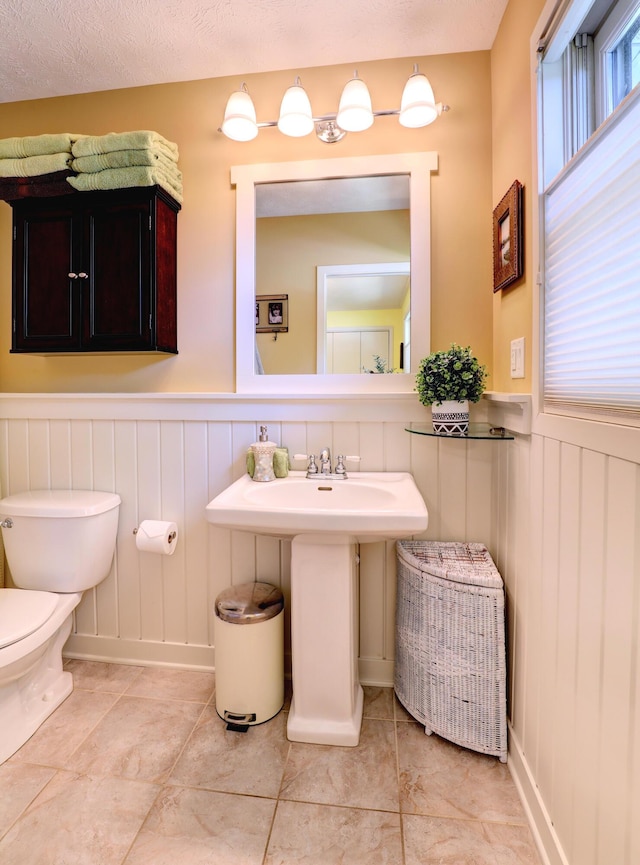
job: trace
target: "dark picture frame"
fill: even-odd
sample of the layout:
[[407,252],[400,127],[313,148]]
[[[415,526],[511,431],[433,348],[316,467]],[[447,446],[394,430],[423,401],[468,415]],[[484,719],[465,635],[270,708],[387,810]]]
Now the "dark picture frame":
[[256,295],[256,333],[281,332],[288,332],[288,294],[275,294],[271,295]]
[[493,289],[494,293],[510,285],[521,277],[523,272],[523,246],[522,211],[523,185],[516,179],[493,212]]

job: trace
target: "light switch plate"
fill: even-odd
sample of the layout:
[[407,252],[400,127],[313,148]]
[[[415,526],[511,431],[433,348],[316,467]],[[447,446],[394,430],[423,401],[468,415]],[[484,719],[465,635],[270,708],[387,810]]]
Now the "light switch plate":
[[511,359],[510,366],[511,378],[525,378],[525,338],[523,337],[511,341]]

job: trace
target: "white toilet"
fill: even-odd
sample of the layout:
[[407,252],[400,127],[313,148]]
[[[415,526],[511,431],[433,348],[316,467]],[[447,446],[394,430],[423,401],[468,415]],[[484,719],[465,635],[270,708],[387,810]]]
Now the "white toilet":
[[115,550],[120,497],[114,493],[78,490],[37,490],[8,496],[0,500],[0,523],[7,561],[13,582],[19,588],[0,588],[0,764],[18,750],[53,711],[73,691],[72,675],[62,669],[62,649],[71,631],[73,611],[80,601],[84,590],[96,586],[108,575]]

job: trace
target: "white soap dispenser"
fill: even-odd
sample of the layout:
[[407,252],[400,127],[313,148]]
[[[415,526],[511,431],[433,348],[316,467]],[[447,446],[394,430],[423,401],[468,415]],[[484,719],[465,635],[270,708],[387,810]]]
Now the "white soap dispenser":
[[273,464],[273,458],[277,445],[273,442],[268,441],[267,431],[267,427],[263,425],[260,429],[259,441],[252,444],[251,447],[254,457],[255,467],[253,476],[253,480],[259,482],[266,482],[275,480],[275,476]]

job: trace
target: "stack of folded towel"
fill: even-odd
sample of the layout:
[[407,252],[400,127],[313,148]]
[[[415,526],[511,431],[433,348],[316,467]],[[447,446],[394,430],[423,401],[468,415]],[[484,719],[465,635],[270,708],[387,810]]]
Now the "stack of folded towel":
[[65,180],[71,176],[72,146],[79,136],[66,133],[0,139],[0,199],[9,201],[27,197],[38,197],[67,194],[72,191]]
[[182,204],[182,175],[177,166],[179,147],[156,132],[142,130],[122,133],[111,133],[101,136],[85,136],[72,143],[72,168],[77,175],[68,177],[67,181],[75,190],[88,191],[158,185],[164,189],[178,202]]

